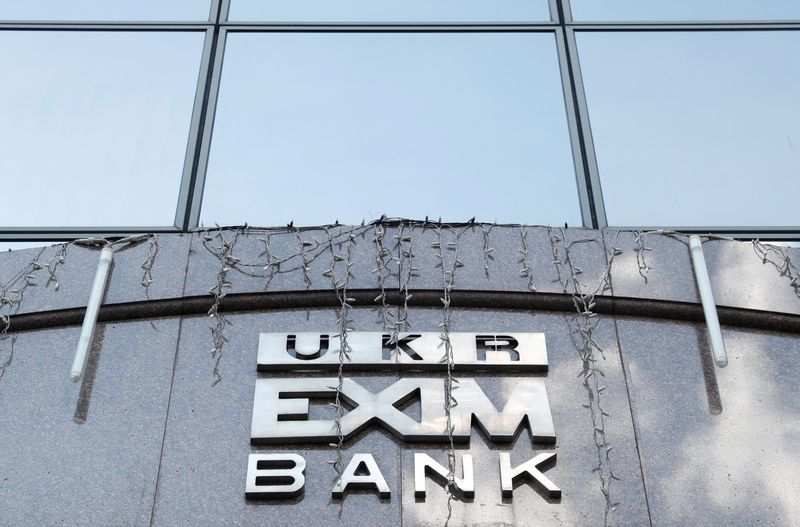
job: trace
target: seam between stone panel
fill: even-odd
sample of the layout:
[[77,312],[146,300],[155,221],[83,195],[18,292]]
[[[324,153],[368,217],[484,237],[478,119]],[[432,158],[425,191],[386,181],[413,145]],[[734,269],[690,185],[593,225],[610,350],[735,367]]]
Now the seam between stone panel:
[[405,509],[403,501],[403,488],[404,484],[403,473],[403,451],[402,447],[398,445],[397,449],[398,453],[398,474],[400,494],[399,500],[400,510],[400,527],[403,527],[404,523],[404,513]]
[[[637,455],[639,463],[641,477],[649,526],[653,527],[652,515],[650,506],[650,502],[644,463],[639,437],[638,423],[632,393],[632,387],[630,383],[627,364],[623,354],[619,332],[616,310],[615,298],[613,282],[613,274],[609,271],[608,278],[612,303],[611,306],[611,313],[614,329],[614,333],[628,402]],[[606,232],[605,230],[602,237],[605,257],[608,261],[608,252]],[[612,247],[612,251],[616,249]]]
[[[179,318],[175,348],[173,359],[172,371],[165,415],[156,480],[152,501],[151,513],[149,525],[153,527],[162,466],[171,406],[171,400],[173,392],[177,362],[181,339],[183,320],[182,314]],[[181,296],[185,295],[188,276],[188,271],[191,255],[192,245],[194,234],[189,235],[188,248],[186,254],[186,261]]]
[[628,400],[634,438],[639,462],[646,507],[650,527],[653,525],[649,494],[647,484],[646,471],[641,448],[637,416],[628,373],[628,366],[624,359],[619,333],[616,316],[612,315],[614,325],[615,337],[623,375]]

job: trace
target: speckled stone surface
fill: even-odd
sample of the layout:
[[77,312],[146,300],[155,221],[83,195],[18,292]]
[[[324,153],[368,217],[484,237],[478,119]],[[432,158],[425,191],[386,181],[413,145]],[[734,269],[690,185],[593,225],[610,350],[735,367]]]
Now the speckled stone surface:
[[[4,305],[0,306],[0,310],[4,314],[9,314],[15,312],[37,311],[51,309],[63,302],[65,306],[70,304],[67,296],[59,296],[60,288],[56,290],[54,281],[49,281],[50,275],[45,265],[50,263],[57,278],[60,274],[61,265],[58,256],[64,245],[59,244],[41,247],[10,251],[0,251],[0,288],[16,301],[21,297],[21,301],[14,306]],[[83,270],[76,279],[81,280],[87,273]],[[25,286],[27,275],[32,285]],[[10,291],[19,291],[22,293],[14,293]],[[67,252],[72,247],[67,246]],[[88,289],[85,296],[88,298]],[[35,300],[38,295],[39,299]]]
[[[789,257],[796,268],[800,260],[800,249],[781,247],[770,251],[767,263],[756,252],[752,243],[704,238],[703,251],[715,300],[718,305],[731,307],[800,314],[800,298],[791,283],[792,278],[782,270],[770,264],[770,260],[782,266],[781,252]],[[606,231],[604,237],[608,248],[616,247],[623,251],[615,259],[611,275],[614,296],[692,302],[700,302],[688,245],[688,236],[651,233],[638,236],[633,232]]]
[[[266,447],[249,445],[249,429],[252,416],[258,334],[263,331],[336,330],[334,310],[281,312],[229,316],[232,326],[220,365],[221,383],[211,387],[213,363],[206,351],[212,346],[206,318],[184,319],[182,335],[154,518],[154,525],[254,525],[265,521],[272,525],[376,525],[399,524],[401,511],[403,525],[443,525],[447,510],[443,491],[432,483],[426,503],[414,500],[412,452],[429,452],[439,460],[443,456],[442,445],[403,443],[380,429],[368,429],[346,444],[345,459],[357,452],[373,453],[393,493],[387,502],[370,493],[355,493],[341,502],[330,499],[334,470],[326,463],[335,456],[329,447],[308,445]],[[476,432],[469,450],[475,453],[478,488],[472,505],[455,504],[453,525],[506,521],[509,525],[601,525],[607,510],[600,475],[614,473],[620,480],[611,482],[610,490],[614,508],[607,511],[614,524],[639,525],[647,522],[646,505],[624,382],[619,363],[612,322],[603,322],[596,332],[597,342],[604,348],[606,359],[599,359],[603,373],[605,428],[611,462],[598,472],[598,456],[587,392],[581,380],[582,365],[562,315],[456,311],[453,315],[454,330],[489,328],[496,331],[544,331],[547,335],[551,366],[547,384],[557,435],[556,451],[559,460],[547,473],[563,490],[562,502],[548,502],[533,488],[524,484],[515,491],[513,501],[505,503],[500,496],[498,452],[509,451],[507,446],[486,445]],[[250,452],[295,452],[304,456],[308,464],[305,495],[299,501],[246,501],[244,491],[247,457]],[[503,394],[513,386],[515,377],[495,378],[484,376],[477,380],[492,400],[505,402]],[[414,329],[435,331],[441,316],[440,311],[416,309],[410,313]],[[523,433],[511,449],[515,466],[534,456],[542,447],[532,448],[529,437]],[[375,309],[353,311],[355,330],[375,329]],[[374,392],[395,379],[392,375],[381,377],[356,375],[359,381]]]
[[710,240],[703,243],[704,253],[716,302],[720,305],[789,313],[800,314],[800,291],[796,292],[792,287],[790,277],[769,262],[783,265],[781,253],[789,256],[796,267],[800,268],[800,250],[795,248],[776,247],[767,253],[767,263],[756,251],[752,243],[717,240]]
[[[17,312],[22,313],[86,306],[99,259],[99,251],[70,243],[66,248],[63,263],[59,263],[59,251],[63,245],[55,245],[40,249],[28,249],[20,251],[0,252],[0,284],[7,283],[35,258],[42,267],[38,269],[31,268],[35,286],[28,287],[25,291]],[[152,299],[182,297],[189,247],[190,235],[156,235],[157,249],[147,240],[128,247],[121,246],[116,250],[103,303],[137,302]],[[152,267],[152,282],[146,289],[142,283],[144,271],[142,266],[152,251],[156,252]],[[52,278],[45,264],[49,264],[54,274]]]
[[[550,229],[546,227],[512,227],[476,225],[456,228],[419,227],[385,228],[382,238],[375,226],[355,227],[353,238],[349,237],[349,227],[330,227],[336,254],[344,258],[349,244],[351,253],[349,288],[380,288],[379,271],[383,278],[383,287],[390,291],[402,283],[412,289],[442,289],[446,279],[443,272],[455,270],[453,282],[457,286],[475,290],[560,292],[576,290],[569,268],[570,261],[578,271],[578,288],[585,293],[599,289],[606,265],[606,254],[601,232],[581,229]],[[327,231],[313,231],[271,233],[245,231],[237,235],[234,231],[194,233],[188,271],[186,295],[206,295],[216,283],[221,266],[219,256],[224,242],[233,243],[232,255],[240,260],[225,276],[231,284],[230,292],[332,290],[331,277],[324,274],[334,265]],[[346,261],[338,260],[334,268],[337,282],[344,283]],[[265,249],[269,238],[269,254]],[[443,255],[444,269],[439,263]],[[281,264],[269,266],[269,261]]]
[[[154,322],[140,321],[98,326],[95,342],[100,343],[96,360],[89,364],[85,384],[72,384],[68,376],[80,328],[69,328],[23,333],[17,336],[13,359],[0,382],[0,524],[14,526],[149,525],[155,491],[179,323],[177,319],[163,319]],[[0,343],[5,363],[11,338]]]
[[[426,452],[443,463],[446,456],[441,444],[405,444],[381,428],[363,431],[346,444],[345,461],[356,452],[373,453],[393,493],[389,501],[359,490],[340,502],[330,498],[333,476],[330,447],[309,445],[250,446],[249,435],[256,373],[258,334],[264,331],[337,331],[335,309],[227,313],[226,341],[218,368],[223,381],[214,387],[210,318],[201,316],[132,321],[101,325],[99,362],[91,392],[69,383],[67,375],[80,328],[70,327],[0,336],[0,525],[396,525],[443,525],[447,511],[444,490],[429,480],[426,502],[413,498],[413,452]],[[458,451],[475,453],[477,488],[472,504],[454,503],[452,525],[648,525],[649,511],[654,525],[797,525],[800,521],[797,453],[800,449],[797,335],[724,328],[731,364],[724,370],[709,368],[704,324],[601,316],[593,333],[598,372],[588,379],[577,348],[583,339],[572,312],[453,309],[452,330],[545,332],[551,364],[546,384],[556,426],[558,462],[545,472],[564,491],[560,502],[548,501],[528,484],[515,489],[513,502],[500,497],[497,453],[506,449],[474,433],[470,446]],[[602,293],[607,259],[614,254],[610,280],[616,297],[698,302],[688,248],[684,239],[649,233],[637,260],[635,233],[473,225],[457,229],[385,228],[382,253],[376,226],[334,228],[334,253],[323,230],[271,234],[268,255],[265,232],[250,231],[238,237],[231,253],[238,259],[225,271],[226,293],[329,290],[333,287],[326,271],[335,263],[334,281],[343,282],[350,246],[350,289],[373,289],[394,289],[411,274],[408,288],[440,291],[451,278],[455,291],[486,291],[501,292]],[[219,233],[159,236],[149,292],[141,283],[151,246],[147,241],[116,254],[105,304],[208,295],[220,278]],[[750,243],[714,240],[703,243],[714,292],[719,305],[798,314],[800,301],[788,275],[759,257]],[[0,292],[13,296],[12,276],[30,273],[34,284],[25,290],[19,314],[85,306],[97,264],[98,252],[71,245],[55,270],[58,292],[46,266],[56,260],[60,246],[0,253]],[[249,452],[299,452],[308,460],[306,492],[300,500],[255,502],[244,499],[244,485]],[[412,306],[408,314],[412,331],[440,331],[442,310]],[[488,396],[499,405],[517,377],[474,374]],[[546,449],[523,436],[508,448],[515,466]],[[380,313],[375,307],[352,310],[355,330],[381,330]],[[352,374],[375,392],[392,381],[396,374]],[[633,304],[644,316],[662,312],[644,304]],[[800,262],[800,249],[784,249],[796,267]],[[16,334],[15,353],[7,368],[11,342]],[[3,304],[0,316],[17,307]],[[221,233],[230,244],[234,230]],[[136,317],[146,309],[124,311]]]
[[708,353],[704,326],[685,323],[628,319],[618,321],[621,348],[626,361],[653,524],[669,526],[713,525],[797,525],[800,520],[800,456],[800,396],[797,389],[797,358],[800,354],[800,338],[783,334],[728,330],[723,333],[730,361],[725,369],[711,367],[718,387],[721,408],[709,400],[707,384],[713,394],[713,381],[705,381],[700,352]]
[[[184,319],[154,516],[154,525],[176,526],[257,525],[393,525],[400,516],[398,446],[386,434],[379,431],[360,435],[346,451],[346,459],[354,452],[372,453],[389,485],[397,494],[387,502],[370,493],[354,493],[341,501],[333,500],[331,496],[335,473],[327,462],[336,458],[330,447],[313,445],[266,447],[250,447],[250,434],[256,373],[256,357],[259,332],[302,327],[333,327],[335,320],[332,310],[312,313],[307,321],[305,311],[229,317],[231,325],[220,366],[221,382],[212,387],[214,362],[210,357],[211,342],[207,319],[201,317]],[[248,455],[252,453],[286,451],[301,454],[307,461],[305,493],[300,500],[247,501],[244,492]]]
[[[232,244],[231,254],[239,260],[236,268],[227,273],[226,278],[231,284],[230,292],[295,291],[332,289],[331,277],[323,275],[334,264],[327,231],[322,230],[265,234],[254,230],[238,234],[232,231],[198,233],[192,234],[192,249],[187,274],[186,295],[207,295],[212,287],[216,286],[221,266],[220,257],[224,243]],[[349,235],[352,227],[330,227],[330,233],[334,240],[334,252],[345,259],[350,244],[351,277],[349,288],[377,288],[378,282],[374,270],[377,266],[374,228],[368,226],[355,230],[352,240]],[[346,261],[336,261],[336,277],[338,282],[344,281]],[[398,283],[388,278],[385,286]],[[269,254],[265,251],[269,238]],[[270,261],[277,265],[267,265]]]
[[622,252],[616,256],[611,271],[613,296],[691,302],[699,302],[692,264],[688,246],[688,237],[682,236],[675,237],[661,234],[644,234],[637,240],[637,234],[629,231],[605,231],[604,236],[608,249],[618,248]]
[[[556,293],[573,292],[576,284],[569,269],[578,269],[574,277],[582,293],[612,294],[602,286],[608,256],[618,248],[610,274],[614,296],[692,302],[699,302],[686,237],[651,233],[637,239],[636,233],[556,228],[476,225],[457,228],[385,227],[381,243],[377,226],[331,228],[336,256],[344,258],[350,246],[350,289],[397,289],[400,282],[412,289],[442,290],[449,277],[442,272],[455,270],[452,281],[456,289],[519,292],[531,291]],[[334,265],[335,282],[344,284],[346,262],[340,258],[334,263],[327,232],[320,229],[300,232],[226,231],[177,235],[158,235],[158,251],[152,265],[152,283],[145,289],[143,265],[153,249],[148,240],[116,253],[104,304],[210,294],[222,266],[218,257],[223,238],[229,243],[235,240],[231,254],[239,260],[225,275],[228,294],[273,291],[332,290],[332,278],[325,273]],[[800,314],[800,298],[791,283],[792,278],[758,256],[749,242],[706,240],[703,247],[716,300],[719,305]],[[99,252],[72,244],[67,247],[63,263],[57,263],[60,244],[44,248],[0,253],[0,285],[8,284],[36,258],[39,268],[27,268],[35,285],[25,288],[22,302],[14,309],[22,313],[86,306]],[[800,249],[781,248],[798,267]],[[48,269],[48,263],[59,286],[57,291]],[[444,270],[439,264],[440,251],[444,257]],[[778,263],[777,251],[769,256]]]
[[[453,525],[603,525],[606,520],[612,525],[647,525],[648,515],[625,384],[619,359],[613,323],[610,319],[601,321],[594,336],[604,354],[597,353],[598,376],[602,409],[608,414],[595,422],[604,432],[609,450],[607,463],[604,448],[596,446],[592,413],[587,406],[591,397],[598,397],[597,392],[589,393],[583,383],[583,364],[571,338],[569,318],[559,314],[537,313],[533,314],[477,310],[454,312],[455,329],[472,330],[491,327],[495,331],[540,331],[545,333],[550,367],[545,379],[556,432],[555,446],[533,445],[526,434],[521,435],[512,446],[487,442],[474,429],[469,448],[459,449],[459,453],[473,453],[476,482],[475,500],[469,504],[453,502]],[[447,518],[446,494],[443,489],[431,481],[427,483],[428,495],[424,503],[416,502],[413,491],[413,452],[424,452],[445,465],[446,455],[441,445],[422,444],[419,448],[412,445],[403,446],[403,525],[442,526]],[[560,502],[546,499],[533,487],[524,483],[515,489],[513,499],[504,499],[501,494],[498,460],[500,452],[511,452],[512,467],[522,463],[542,452],[556,452],[556,464],[544,474],[563,490]],[[482,376],[477,381],[497,405],[514,385],[517,375],[503,377]],[[421,311],[412,319],[421,330],[434,330],[438,316],[435,312]],[[610,501],[608,506],[602,491],[601,477],[607,478]],[[619,480],[609,479],[612,472]],[[597,463],[600,455],[604,463]]]
[[[569,271],[568,258],[578,270],[578,286],[582,293],[598,290],[606,265],[606,254],[600,231],[538,227],[510,227],[496,226],[492,228],[476,226],[457,229],[444,229],[438,234],[435,229],[428,229],[415,237],[415,265],[424,270],[412,283],[411,287],[421,289],[442,289],[445,280],[439,262],[440,249],[436,246],[441,238],[446,271],[455,270],[454,287],[477,290],[549,292],[559,293],[575,291],[575,287]],[[453,267],[457,247],[457,256],[463,266]]]

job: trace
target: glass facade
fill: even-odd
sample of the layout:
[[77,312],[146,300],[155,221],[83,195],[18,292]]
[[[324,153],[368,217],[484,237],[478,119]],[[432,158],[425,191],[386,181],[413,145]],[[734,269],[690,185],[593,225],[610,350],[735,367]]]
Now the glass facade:
[[172,221],[178,196],[203,45],[203,32],[12,31],[0,33],[0,47],[14,52],[0,55],[0,63],[5,79],[0,85],[0,176],[13,197],[0,208],[0,224],[11,227],[165,225]]
[[660,225],[725,227],[733,224],[762,227],[792,224],[799,218],[792,202],[800,189],[800,103],[796,95],[800,90],[800,62],[796,58],[800,45],[800,32],[774,31],[676,32],[603,32],[577,33],[577,43],[608,222],[612,225]]
[[387,1],[363,0],[341,0],[333,2],[329,0],[231,0],[228,19],[232,21],[271,22],[506,22],[514,21],[525,22],[547,22],[551,20],[550,8],[547,0],[391,0]]
[[40,2],[0,2],[0,59],[6,80],[0,88],[0,180],[11,199],[0,212],[0,240],[51,239],[141,231],[187,231],[204,224],[310,225],[338,221],[352,223],[386,216],[583,226],[589,227],[674,228],[778,239],[800,239],[791,199],[800,184],[800,106],[794,100],[799,87],[800,10],[794,1],[732,2],[541,0],[496,2],[439,0],[424,2],[185,0],[177,2]]
[[[514,222],[523,217],[533,222],[580,225],[581,219],[555,40],[551,33],[381,33],[232,33],[228,37],[201,217],[202,223],[277,225],[296,219],[305,224],[326,224],[335,219],[348,224],[390,216],[467,219],[481,212],[500,222]],[[494,189],[514,189],[505,195]]]
[[616,21],[639,22],[696,21],[746,21],[750,20],[767,21],[800,20],[800,3],[793,0],[621,0],[569,0],[573,19],[577,21]]
[[27,0],[23,1],[13,0],[0,0],[0,20],[31,21],[208,21],[211,10],[211,0],[138,0],[134,2],[127,0]]

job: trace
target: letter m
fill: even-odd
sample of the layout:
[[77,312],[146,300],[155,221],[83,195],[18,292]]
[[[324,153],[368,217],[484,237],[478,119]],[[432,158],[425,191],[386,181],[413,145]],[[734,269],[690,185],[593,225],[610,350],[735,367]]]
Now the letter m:
[[519,380],[508,379],[503,382],[517,382],[503,410],[499,412],[474,379],[460,379],[457,389],[452,393],[459,404],[453,409],[454,436],[468,441],[473,420],[488,437],[495,441],[512,441],[526,425],[530,432],[532,441],[536,443],[554,443],[556,439],[553,421],[545,386],[542,379],[528,378]]

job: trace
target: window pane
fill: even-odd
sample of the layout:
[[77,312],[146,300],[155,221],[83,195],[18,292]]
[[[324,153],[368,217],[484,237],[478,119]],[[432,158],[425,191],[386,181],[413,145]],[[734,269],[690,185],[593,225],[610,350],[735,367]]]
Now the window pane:
[[209,20],[210,0],[50,0],[0,0],[0,20],[44,20],[53,21],[57,20],[72,21],[84,20],[89,21],[201,21]]
[[76,226],[173,225],[204,38],[203,33],[0,31],[0,68],[4,79],[0,86],[0,182],[7,198],[0,209],[0,226]]
[[579,21],[708,21],[775,20],[800,19],[800,3],[796,0],[570,0],[574,20]]
[[283,224],[293,219],[302,224],[361,221],[386,215],[466,220],[475,215],[482,219],[580,225],[576,184],[553,34],[521,33],[297,33],[241,34],[229,35],[202,214],[205,224]]
[[578,41],[581,65],[607,215],[611,225],[736,226],[796,226],[799,222],[796,197],[800,188],[800,65],[796,55],[800,45],[800,33],[784,31],[756,32],[716,32],[600,33],[578,33]]
[[551,19],[548,0],[335,0],[232,0],[228,19],[233,21],[322,22],[427,22],[458,22],[547,21]]

